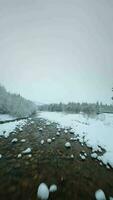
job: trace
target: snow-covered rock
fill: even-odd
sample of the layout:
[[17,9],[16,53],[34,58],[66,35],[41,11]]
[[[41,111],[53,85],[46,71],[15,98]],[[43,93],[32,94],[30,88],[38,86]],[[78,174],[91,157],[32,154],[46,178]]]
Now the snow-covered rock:
[[70,131],[70,134],[74,134],[75,132],[75,130],[74,129],[70,129],[69,133]]
[[48,127],[51,123],[50,122],[46,122],[46,124]]
[[103,165],[102,162],[98,163],[102,166]]
[[[74,133],[78,134],[79,135],[78,139],[82,138],[84,139],[82,143],[86,142],[85,143],[88,147],[92,149],[92,153],[97,152],[102,152],[103,149],[105,149],[102,156],[99,157],[101,162],[103,162],[106,166],[107,162],[113,169],[113,143],[112,145],[113,137],[113,114],[100,114],[91,118],[84,115],[82,113],[78,114],[66,114],[62,112],[41,112],[40,115],[40,117],[50,121],[53,122],[58,123],[58,127],[62,129],[66,129],[71,127],[74,131]],[[102,121],[101,119],[102,115],[104,117]]]
[[60,132],[57,132],[56,135],[59,136],[60,136]]
[[41,140],[40,144],[41,142],[42,146],[44,144],[44,140]]
[[43,131],[43,128],[40,128],[37,130],[42,131]]
[[92,153],[91,156],[92,158],[96,159],[98,155],[96,154],[98,153]]
[[48,143],[51,143],[52,141],[49,137],[47,140]]
[[2,136],[6,138],[8,138],[11,132],[12,133],[16,133],[15,129],[16,127],[21,128],[26,124],[26,120],[18,120],[20,121],[15,121],[6,123],[0,124],[0,136]]
[[84,156],[87,157],[87,153],[84,152]]
[[71,136],[70,141],[76,141],[78,139],[74,138],[72,138]]
[[110,166],[108,165],[105,166],[107,167],[105,168],[110,169]]
[[61,128],[57,128],[58,132],[61,132]]
[[10,142],[15,143],[19,140],[17,138],[13,138],[15,139],[11,139],[13,140]]
[[22,154],[18,154],[17,158],[21,158],[22,156]]
[[2,158],[2,154],[0,154],[0,160]]
[[31,152],[31,148],[27,148],[27,149],[21,152],[24,154],[32,153]]
[[73,159],[74,157],[74,155],[72,153],[70,157]]
[[83,160],[87,159],[86,158],[85,156],[80,154],[80,158]]
[[49,190],[46,184],[45,183],[41,183],[38,188],[37,194],[38,195],[36,196],[42,200],[47,200],[49,197]]
[[65,145],[66,148],[70,148],[71,147],[71,143],[70,142],[66,142]]
[[54,142],[55,138],[55,137],[53,137],[52,139]]
[[64,131],[65,134],[69,132],[68,131],[66,128]]
[[52,192],[56,192],[57,190],[57,186],[54,184],[50,186],[49,191]]
[[96,200],[106,200],[106,198],[104,192],[100,189],[95,192],[95,196]]
[[32,156],[32,154],[29,154],[28,157],[31,158]]
[[21,139],[21,142],[25,143],[23,142],[27,141],[25,139]]

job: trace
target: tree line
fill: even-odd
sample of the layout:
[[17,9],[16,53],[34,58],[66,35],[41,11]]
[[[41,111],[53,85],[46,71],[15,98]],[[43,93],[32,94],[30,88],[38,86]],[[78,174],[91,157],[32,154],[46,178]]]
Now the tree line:
[[70,102],[66,104],[62,103],[45,104],[40,106],[39,105],[39,110],[42,111],[53,111],[62,112],[77,113],[81,113],[79,112],[85,113],[90,115],[91,114],[109,113],[113,113],[113,105],[109,105],[100,103],[99,102],[95,103],[80,103]]
[[12,94],[6,91],[5,86],[4,88],[1,84],[0,86],[0,113],[3,114],[9,114],[13,116],[20,117],[25,117],[29,116],[34,113],[36,109],[36,105],[32,102],[28,100],[27,100],[18,94]]

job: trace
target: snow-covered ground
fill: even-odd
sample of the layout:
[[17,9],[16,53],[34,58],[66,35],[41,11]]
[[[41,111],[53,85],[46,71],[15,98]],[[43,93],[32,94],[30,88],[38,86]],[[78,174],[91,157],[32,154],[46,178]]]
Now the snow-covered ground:
[[6,114],[0,114],[0,121],[1,121],[11,120],[16,119],[10,115]]
[[9,137],[9,134],[14,131],[17,126],[18,126],[19,129],[22,130],[22,127],[26,124],[26,120],[25,119],[23,120],[15,121],[2,124],[0,124],[0,136],[4,136],[5,138]]
[[[75,135],[79,134],[79,140],[82,144],[84,142],[86,143],[88,147],[92,147],[92,151],[95,152],[98,150],[102,151],[101,150],[99,147],[103,148],[107,151],[101,156],[98,156],[98,160],[102,161],[105,165],[110,164],[112,168],[113,166],[113,114],[101,114],[93,118],[90,118],[85,115],[81,114],[69,114],[54,112],[41,112],[39,116],[53,122],[59,123],[61,127],[70,127],[74,129],[75,133]],[[85,135],[85,139],[84,137]]]

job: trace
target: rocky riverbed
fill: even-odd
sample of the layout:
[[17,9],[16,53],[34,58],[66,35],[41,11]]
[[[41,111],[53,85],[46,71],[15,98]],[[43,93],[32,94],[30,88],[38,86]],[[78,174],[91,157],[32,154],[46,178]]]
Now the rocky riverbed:
[[[113,169],[109,167],[108,169],[97,160],[91,157],[91,149],[85,146],[85,144],[81,145],[70,131],[69,129],[66,130],[62,129],[58,132],[61,134],[56,134],[58,131],[57,124],[53,123],[48,124],[46,120],[35,118],[33,119],[29,119],[22,129],[16,128],[15,132],[11,133],[8,138],[0,137],[0,153],[2,156],[0,160],[0,200],[37,200],[37,188],[41,182],[45,182],[49,187],[52,183],[57,185],[57,191],[50,194],[49,200],[91,200],[95,199],[95,191],[101,188],[105,193],[107,197],[113,196]],[[68,141],[71,145],[68,149],[65,145]],[[29,152],[24,153],[25,149]],[[85,156],[85,159],[81,159]]]

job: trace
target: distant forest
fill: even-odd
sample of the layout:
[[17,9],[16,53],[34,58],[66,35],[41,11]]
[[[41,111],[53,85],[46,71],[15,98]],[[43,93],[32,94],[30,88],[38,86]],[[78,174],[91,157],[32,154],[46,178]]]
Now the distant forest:
[[100,103],[99,102],[95,103],[77,103],[71,102],[67,104],[62,103],[56,104],[47,104],[39,106],[39,110],[42,111],[54,111],[61,112],[76,113],[81,113],[79,112],[85,113],[90,115],[91,114],[109,113],[113,113],[113,105],[109,105]]
[[2,86],[0,84],[0,114],[9,114],[13,116],[20,117],[18,118],[25,117],[29,116],[34,113],[36,109],[36,105],[32,102],[28,100],[27,100],[21,96],[16,94],[12,94],[6,91],[6,89]]

